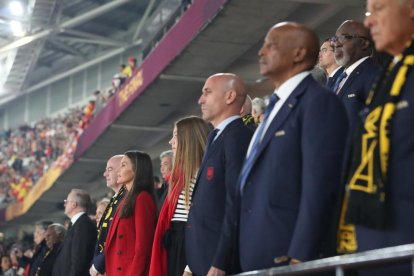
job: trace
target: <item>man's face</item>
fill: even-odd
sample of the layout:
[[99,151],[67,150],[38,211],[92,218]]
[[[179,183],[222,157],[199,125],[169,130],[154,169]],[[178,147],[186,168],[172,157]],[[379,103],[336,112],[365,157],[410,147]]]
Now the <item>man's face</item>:
[[40,226],[36,225],[35,227],[34,236],[34,241],[36,245],[38,245],[44,240],[45,236],[45,230]]
[[413,31],[413,24],[412,17],[414,14],[414,5],[412,0],[407,0],[404,4],[399,0],[367,0],[367,10],[369,14],[366,18],[364,23],[367,28],[369,28],[377,50],[387,52],[393,55],[399,55],[405,47],[405,43],[410,39]]
[[117,175],[119,168],[119,160],[116,160],[112,158],[108,160],[105,171],[103,175],[105,178],[107,187],[112,189],[116,188],[117,182]]
[[172,158],[169,156],[164,156],[161,160],[160,167],[160,171],[162,175],[163,178],[167,177],[170,173],[172,169]]
[[339,27],[336,33],[337,41],[333,42],[335,49],[334,56],[337,64],[346,68],[361,58],[362,54],[361,55],[363,44],[362,46],[363,39],[364,41],[363,35],[354,30],[349,23],[345,23]]
[[325,41],[320,48],[319,55],[319,66],[325,70],[331,66],[335,63],[334,52],[334,50],[329,41]]
[[225,85],[226,84],[217,77],[210,77],[206,81],[202,90],[202,94],[199,99],[198,102],[201,107],[202,115],[203,119],[211,123],[215,126],[221,121],[223,114],[227,108],[226,99],[227,93],[230,92]]
[[76,208],[77,204],[74,194],[72,192],[70,193],[69,193],[65,201],[64,200],[65,210],[65,215],[66,215],[70,218],[72,217],[74,209]]
[[45,239],[46,243],[48,247],[48,248],[52,248],[54,244],[58,243],[59,242],[59,238],[58,236],[52,227],[48,227],[47,231],[46,229]]
[[276,78],[292,66],[292,58],[290,54],[292,49],[289,45],[285,38],[286,31],[282,29],[284,27],[277,27],[271,29],[267,34],[264,41],[263,45],[258,54],[260,58],[259,60],[260,72],[263,76],[266,76],[273,80]]

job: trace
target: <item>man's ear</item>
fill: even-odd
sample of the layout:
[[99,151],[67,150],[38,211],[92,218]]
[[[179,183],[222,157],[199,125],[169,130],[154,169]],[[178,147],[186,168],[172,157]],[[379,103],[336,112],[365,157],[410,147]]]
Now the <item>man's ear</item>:
[[235,100],[237,96],[237,94],[235,90],[233,89],[226,91],[226,104],[228,105],[232,104]]
[[294,55],[293,62],[295,63],[299,63],[303,62],[305,58],[307,53],[307,49],[303,47],[298,47],[293,50],[293,57]]

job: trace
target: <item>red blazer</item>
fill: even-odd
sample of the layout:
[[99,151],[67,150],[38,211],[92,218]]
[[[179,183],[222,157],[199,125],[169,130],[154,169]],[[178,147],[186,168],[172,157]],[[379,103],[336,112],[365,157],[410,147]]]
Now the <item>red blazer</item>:
[[105,247],[105,267],[107,276],[119,275],[126,276],[148,275],[151,256],[152,245],[156,223],[156,206],[153,197],[146,192],[140,192],[136,198],[133,215],[127,218],[120,218],[119,213],[122,207],[118,209],[110,226],[106,240]]

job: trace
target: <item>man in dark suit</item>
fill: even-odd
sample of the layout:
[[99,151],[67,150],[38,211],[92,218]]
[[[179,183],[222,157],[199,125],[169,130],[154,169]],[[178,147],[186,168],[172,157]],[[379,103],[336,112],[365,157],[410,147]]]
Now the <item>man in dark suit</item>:
[[[414,223],[412,217],[414,210],[414,188],[413,184],[414,174],[413,166],[414,162],[414,130],[412,126],[414,119],[414,19],[414,0],[408,0],[396,1],[392,0],[367,0],[367,17],[364,24],[370,29],[377,51],[386,52],[394,57],[382,68],[379,79],[372,87],[373,95],[369,98],[362,122],[355,132],[355,138],[353,142],[353,155],[347,177],[348,181],[347,196],[349,200],[346,216],[346,222],[355,224],[357,245],[357,252],[392,246],[414,243]],[[388,269],[365,270],[362,275],[412,275],[411,266],[399,266]]]
[[336,62],[334,55],[334,48],[332,47],[330,39],[326,39],[322,44],[319,51],[319,60],[318,64],[320,68],[322,68],[325,72],[327,76],[327,80],[326,85],[329,89],[333,90],[334,85],[336,81],[336,80],[343,71],[343,67],[339,66]]
[[287,22],[277,24],[270,29],[259,52],[260,60],[260,72],[274,83],[276,88],[269,101],[264,120],[253,136],[240,175],[239,183],[240,195],[239,241],[240,263],[243,271],[268,268],[279,265],[293,264],[318,258],[322,252],[324,235],[333,214],[332,210],[340,187],[340,172],[347,133],[347,118],[343,106],[333,93],[316,82],[309,73],[318,59],[319,42],[315,33],[303,25]]
[[334,54],[336,62],[344,68],[344,72],[336,79],[333,89],[345,106],[350,124],[350,133],[352,133],[353,127],[359,117],[359,113],[363,108],[373,81],[378,72],[378,67],[371,58],[374,52],[373,43],[368,29],[361,22],[346,20],[337,30],[335,36],[331,38],[331,42],[335,50]]
[[95,223],[90,219],[86,213],[89,209],[91,205],[91,200],[90,196],[86,191],[79,189],[72,189],[65,201],[65,215],[71,219],[71,225],[68,230],[62,245],[62,248],[57,257],[53,270],[53,275],[56,276],[85,276],[89,275],[89,269],[91,261],[93,257],[97,232]]
[[104,174],[106,181],[107,187],[113,190],[115,194],[111,199],[104,212],[99,222],[98,227],[98,233],[96,242],[95,249],[94,257],[92,261],[92,265],[89,272],[91,276],[96,276],[105,274],[105,263],[104,250],[106,237],[111,223],[117,208],[125,195],[126,189],[122,184],[117,183],[117,175],[123,155],[115,155],[110,158],[107,162],[106,168]]
[[210,133],[194,190],[187,225],[185,238],[186,250],[186,255],[189,267],[194,275],[207,275],[208,272],[213,273],[218,270],[230,273],[234,272],[228,262],[223,261],[223,256],[230,259],[234,257],[232,249],[224,252],[220,243],[224,216],[231,208],[237,189],[236,185],[240,170],[252,133],[250,129],[245,126],[239,115],[246,96],[246,89],[242,80],[234,74],[217,74],[208,78],[204,85],[199,102],[202,111],[203,119],[211,123],[215,129]]
[[53,267],[56,259],[61,249],[62,244],[66,231],[63,225],[56,223],[49,225],[46,231],[45,237],[45,241],[47,246],[47,250],[44,255],[40,264],[36,267],[35,272],[35,276],[52,276]]

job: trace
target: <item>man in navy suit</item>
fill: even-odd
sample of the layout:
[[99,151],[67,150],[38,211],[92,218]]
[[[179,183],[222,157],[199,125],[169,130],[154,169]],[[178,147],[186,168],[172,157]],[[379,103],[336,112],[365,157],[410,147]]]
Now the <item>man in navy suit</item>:
[[344,107],[336,96],[330,91],[316,82],[311,76],[309,71],[313,68],[318,58],[319,42],[315,33],[303,25],[292,23],[279,23],[272,27],[267,34],[259,54],[260,58],[260,72],[274,83],[276,88],[271,98],[264,120],[253,136],[241,172],[239,182],[240,197],[239,241],[240,263],[243,271],[268,268],[279,265],[289,264],[315,259],[319,257],[323,247],[323,242],[340,186],[340,172],[348,124]]
[[336,80],[343,71],[343,67],[339,66],[336,62],[334,55],[334,48],[332,47],[330,39],[326,39],[322,44],[319,51],[319,61],[318,63],[320,68],[324,70],[326,74],[328,79],[326,84],[328,88],[332,90]]
[[373,44],[369,31],[361,22],[347,20],[336,30],[336,35],[330,39],[335,50],[334,54],[336,62],[344,68],[344,72],[336,79],[333,89],[345,106],[350,124],[350,134],[357,119],[358,121],[359,113],[363,108],[373,81],[378,72],[378,67],[374,62],[371,57],[374,51]]
[[117,176],[120,166],[123,155],[116,155],[111,157],[108,161],[103,175],[105,178],[107,187],[113,190],[115,194],[111,199],[104,212],[97,226],[98,233],[95,247],[95,251],[94,255],[89,272],[91,276],[97,276],[105,274],[105,260],[104,251],[105,243],[108,231],[111,224],[117,208],[122,201],[124,197],[126,192],[126,188],[121,184],[117,183]]
[[[364,24],[370,29],[377,51],[386,52],[394,57],[381,70],[380,77],[372,88],[373,94],[367,105],[361,127],[357,129],[353,143],[353,161],[348,172],[348,178],[349,204],[346,216],[347,222],[355,224],[357,244],[357,252],[392,246],[414,243],[414,223],[412,218],[414,211],[414,188],[413,184],[414,174],[413,166],[414,162],[414,130],[412,126],[414,118],[414,0],[367,0],[367,17]],[[398,266],[387,270],[383,269],[367,270],[363,275],[412,275],[411,266]]]
[[223,225],[224,215],[231,210],[237,188],[236,184],[245,154],[253,132],[245,126],[239,114],[244,103],[247,91],[243,82],[239,77],[233,74],[217,74],[208,78],[204,85],[199,102],[201,108],[203,119],[211,123],[215,128],[209,136],[205,151],[192,197],[192,202],[189,214],[186,231],[186,255],[189,267],[194,275],[207,275],[208,272],[213,273],[217,271],[231,273],[235,272],[231,266],[231,261],[226,261],[235,257],[233,248],[225,247],[221,244],[221,236]]

